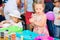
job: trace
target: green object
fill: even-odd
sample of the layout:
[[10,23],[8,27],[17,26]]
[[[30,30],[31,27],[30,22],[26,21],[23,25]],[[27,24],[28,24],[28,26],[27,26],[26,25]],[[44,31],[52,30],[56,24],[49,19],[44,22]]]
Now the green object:
[[23,30],[24,29],[17,26],[10,26],[6,29],[10,32],[8,32],[9,34],[15,32],[22,32]]
[[8,29],[6,28],[0,28],[0,32],[3,32]]
[[24,29],[17,26],[10,26],[6,28],[0,28],[0,32],[4,32],[4,31],[8,30],[8,34],[9,34],[17,32],[22,32],[23,30]]

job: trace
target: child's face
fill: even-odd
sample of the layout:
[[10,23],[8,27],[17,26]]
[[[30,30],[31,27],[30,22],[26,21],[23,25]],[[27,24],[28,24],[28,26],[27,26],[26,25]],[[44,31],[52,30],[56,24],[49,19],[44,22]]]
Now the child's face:
[[20,20],[19,19],[15,17],[12,17],[11,15],[11,19],[16,23]]
[[35,11],[36,13],[40,13],[44,11],[44,8],[42,4],[35,4]]
[[55,5],[57,7],[59,7],[60,3],[58,2],[56,2]]

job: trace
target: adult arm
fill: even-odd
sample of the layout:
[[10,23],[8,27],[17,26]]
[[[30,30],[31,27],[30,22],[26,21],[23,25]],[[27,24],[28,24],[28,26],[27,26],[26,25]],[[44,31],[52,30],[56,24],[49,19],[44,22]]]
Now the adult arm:
[[24,12],[26,12],[27,8],[27,0],[24,0]]

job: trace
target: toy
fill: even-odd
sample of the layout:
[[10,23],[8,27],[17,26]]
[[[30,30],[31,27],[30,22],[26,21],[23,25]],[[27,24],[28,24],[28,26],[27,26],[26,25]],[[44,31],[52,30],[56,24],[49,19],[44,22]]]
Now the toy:
[[47,19],[50,20],[54,20],[55,19],[54,14],[52,11],[50,11],[46,13]]
[[5,28],[0,28],[0,32],[4,32],[4,31],[8,30],[8,34],[10,34],[14,32],[22,32],[23,30],[24,29],[17,26],[10,26]]
[[40,40],[38,39],[43,40],[55,40],[51,37],[45,36],[39,36],[34,39],[36,40]]
[[35,33],[28,30],[24,30],[21,34],[17,33],[16,34],[17,37],[21,38],[22,35],[23,37],[23,39],[26,40],[34,40],[36,36],[37,38],[38,34]]
[[16,40],[16,35],[15,34],[11,34],[11,40]]

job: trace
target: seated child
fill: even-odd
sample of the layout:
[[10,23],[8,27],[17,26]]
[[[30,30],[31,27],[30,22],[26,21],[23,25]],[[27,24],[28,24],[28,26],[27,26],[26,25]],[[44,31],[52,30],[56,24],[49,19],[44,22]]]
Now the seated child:
[[33,16],[30,18],[30,22],[33,27],[33,31],[39,34],[46,34],[44,35],[49,36],[48,30],[47,29],[46,22],[47,18],[46,20],[46,15],[44,13],[44,7],[42,3],[37,3],[39,4],[35,3],[34,5],[35,13],[31,15]]
[[54,25],[55,29],[54,32],[55,30],[54,34],[54,37],[60,38],[60,5],[59,7],[60,3],[59,1],[55,1],[54,4],[55,6],[53,10],[55,17],[54,23],[55,27]]
[[[5,27],[5,25],[11,26],[10,25],[17,25],[18,27],[23,27],[23,25],[22,25],[22,20],[20,20],[22,18],[20,17],[20,13],[18,11],[15,10],[15,11],[12,11],[12,12],[11,11],[9,15],[11,19],[11,20],[5,20],[5,21],[3,21],[0,23],[3,27]],[[10,24],[10,25],[7,24]],[[4,24],[6,24],[4,25]]]

